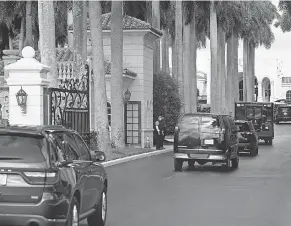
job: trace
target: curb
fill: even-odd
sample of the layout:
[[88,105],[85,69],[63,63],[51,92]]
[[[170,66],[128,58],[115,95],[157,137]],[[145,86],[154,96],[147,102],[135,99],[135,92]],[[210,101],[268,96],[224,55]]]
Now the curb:
[[106,167],[112,166],[123,163],[129,162],[135,160],[144,158],[158,155],[170,152],[172,151],[172,148],[168,148],[168,149],[161,150],[149,152],[136,155],[134,155],[118,159],[112,160],[111,160],[107,162],[102,163],[103,166]]

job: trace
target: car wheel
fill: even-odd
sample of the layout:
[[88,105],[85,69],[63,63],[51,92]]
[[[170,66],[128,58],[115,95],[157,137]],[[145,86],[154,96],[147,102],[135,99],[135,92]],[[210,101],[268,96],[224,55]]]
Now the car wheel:
[[252,148],[250,152],[251,157],[252,156],[254,156],[258,155],[258,146],[256,146]]
[[188,167],[190,168],[194,168],[195,162],[195,160],[188,160]]
[[175,157],[174,162],[174,167],[175,171],[182,171],[183,161],[180,159],[176,159]]
[[272,145],[272,139],[269,140],[269,145]]
[[229,170],[231,167],[232,162],[231,161],[228,157],[223,166],[225,169],[225,170]]
[[105,226],[107,215],[107,194],[106,190],[104,190],[101,195],[99,202],[97,205],[96,210],[93,214],[88,217],[87,220],[88,226]]
[[239,165],[239,157],[237,154],[237,157],[231,160],[232,168],[233,169],[237,169]]
[[78,201],[75,196],[72,201],[70,206],[68,220],[66,225],[69,226],[78,226],[79,224],[79,205]]

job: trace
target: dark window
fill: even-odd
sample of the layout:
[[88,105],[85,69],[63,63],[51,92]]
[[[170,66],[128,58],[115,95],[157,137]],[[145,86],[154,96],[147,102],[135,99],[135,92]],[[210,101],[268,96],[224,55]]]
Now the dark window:
[[90,153],[86,145],[82,139],[81,139],[79,135],[75,134],[74,135],[74,136],[78,145],[78,150],[80,154],[80,160],[84,160],[89,161],[91,160]]
[[108,101],[107,103],[107,107],[108,121],[108,122],[111,127],[111,105]]
[[[12,134],[8,135],[0,135],[0,157],[0,161],[7,161],[7,158],[12,161],[18,162],[33,163],[41,162],[45,161],[45,157],[43,156],[42,149],[45,148],[44,144],[45,140],[44,137],[40,136],[26,136],[17,134],[13,135]],[[2,157],[3,160],[1,160]]]
[[67,160],[80,160],[81,153],[79,151],[78,145],[75,140],[73,135],[68,133],[66,133],[64,139],[65,137],[65,154],[67,158]]
[[202,116],[201,119],[201,132],[208,133],[214,133],[219,132],[220,127],[220,123],[219,119],[215,116]]
[[198,116],[186,116],[182,118],[182,119],[179,123],[179,127],[180,131],[179,132],[180,136],[184,134],[188,135],[192,132],[198,132],[199,126],[199,120],[200,120]]
[[236,123],[237,128],[238,132],[249,132],[250,130],[248,123],[244,122],[246,123]]
[[286,102],[291,102],[291,90],[288,90],[286,93]]

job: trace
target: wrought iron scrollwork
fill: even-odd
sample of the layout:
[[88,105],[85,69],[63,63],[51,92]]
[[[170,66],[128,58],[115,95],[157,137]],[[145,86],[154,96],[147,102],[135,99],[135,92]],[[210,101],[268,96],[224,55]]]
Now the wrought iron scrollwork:
[[[81,113],[85,113],[89,115],[89,67],[87,64],[85,67],[85,71],[81,70],[81,74],[80,78],[76,78],[68,79],[63,80],[59,86],[59,88],[50,88],[51,118],[51,124],[58,125],[63,125],[67,127],[72,127],[72,123],[69,118],[66,118],[66,112],[74,113],[75,114]],[[85,122],[89,124],[89,120]]]

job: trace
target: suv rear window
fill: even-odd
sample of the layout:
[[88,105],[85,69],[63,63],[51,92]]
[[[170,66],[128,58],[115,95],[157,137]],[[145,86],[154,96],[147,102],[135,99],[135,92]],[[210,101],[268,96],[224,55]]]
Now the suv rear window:
[[236,125],[239,133],[240,132],[249,132],[250,130],[250,129],[247,123],[236,123]]
[[208,133],[210,132],[211,133],[216,132],[219,128],[220,127],[218,118],[215,116],[187,116],[183,117],[179,124],[180,134],[189,134],[192,132],[198,132],[200,128],[200,132]]
[[44,138],[40,136],[27,136],[16,134],[15,136],[14,134],[4,135],[0,134],[0,162],[3,161],[10,161],[30,163],[36,163],[45,161],[44,157],[42,153],[42,150],[44,142]]

